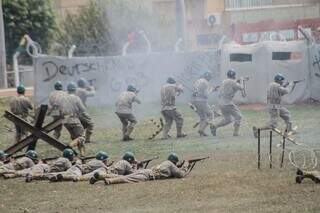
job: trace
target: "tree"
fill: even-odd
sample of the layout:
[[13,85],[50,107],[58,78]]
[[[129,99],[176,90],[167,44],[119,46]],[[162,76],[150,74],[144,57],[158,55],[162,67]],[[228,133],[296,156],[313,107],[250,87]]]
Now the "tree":
[[6,48],[8,63],[12,63],[12,57],[15,51],[19,44],[20,39],[26,34],[27,34],[34,40],[38,42],[41,46],[43,51],[45,51],[49,48],[55,32],[56,28],[55,15],[52,6],[51,0],[8,0],[3,0],[3,10],[5,30]]

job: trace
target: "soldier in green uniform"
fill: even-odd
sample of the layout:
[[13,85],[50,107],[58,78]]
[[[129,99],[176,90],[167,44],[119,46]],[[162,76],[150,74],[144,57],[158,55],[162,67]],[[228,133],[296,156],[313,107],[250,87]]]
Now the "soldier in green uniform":
[[127,91],[122,92],[119,97],[116,103],[116,113],[120,120],[122,124],[122,133],[123,137],[122,140],[125,141],[130,141],[134,139],[130,137],[130,136],[137,122],[135,117],[132,113],[132,105],[134,102],[139,104],[141,103],[137,96],[138,91],[134,86],[130,85],[127,87]]
[[[20,117],[26,121],[29,114],[29,110],[31,110],[33,109],[31,101],[25,96],[25,88],[23,85],[19,85],[17,88],[17,92],[18,96],[12,97],[10,101],[10,111],[14,114]],[[26,130],[18,125],[15,124],[16,132],[15,141],[16,143],[20,141],[22,137],[26,136],[27,133]]]
[[176,96],[183,92],[183,88],[182,85],[177,85],[175,79],[171,77],[169,77],[166,84],[161,87],[161,103],[162,107],[161,112],[165,120],[165,123],[163,131],[163,135],[162,139],[168,139],[169,135],[168,134],[171,128],[173,121],[177,122],[176,123],[177,134],[177,138],[186,137],[186,134],[182,132],[183,123],[183,119],[182,115],[177,109],[175,104],[175,100]]
[[84,106],[88,107],[87,106],[86,102],[88,97],[94,97],[95,93],[95,88],[92,86],[88,85],[88,83],[86,79],[85,78],[81,78],[77,81],[77,85],[78,87],[76,91],[76,95],[79,96],[79,97],[84,105]]

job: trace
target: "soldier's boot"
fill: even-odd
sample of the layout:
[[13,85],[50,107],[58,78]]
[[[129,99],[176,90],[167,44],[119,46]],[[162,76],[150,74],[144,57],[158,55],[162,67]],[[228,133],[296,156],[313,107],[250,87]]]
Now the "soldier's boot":
[[129,141],[134,140],[134,139],[130,137],[130,136],[133,131],[134,127],[133,126],[129,126],[128,125],[127,130],[125,134],[124,140],[122,141]]
[[182,126],[178,126],[177,129],[177,138],[183,138],[187,136],[187,134],[182,131]]
[[212,135],[215,136],[216,136],[216,132],[217,128],[214,124],[210,124],[210,130]]
[[167,127],[166,123],[163,129],[163,135],[161,139],[164,140],[169,139],[170,138],[168,134],[169,130],[168,125]]
[[90,178],[89,182],[90,184],[94,184],[99,181],[104,179],[100,174],[100,172],[95,172],[91,178]]
[[208,122],[204,121],[200,121],[199,127],[199,131],[198,132],[201,137],[205,137],[208,136],[204,131],[207,126],[208,126]]
[[287,134],[290,135],[297,134],[296,128],[295,130],[292,126],[292,124],[293,123],[289,122],[286,124]]
[[25,180],[25,182],[29,183],[32,182],[33,178],[34,177],[30,174],[27,174]]
[[91,143],[91,138],[92,132],[90,130],[86,130],[85,135],[85,143]]
[[[320,179],[317,177],[315,175],[312,171],[304,171],[303,170],[302,175],[299,176],[304,177],[301,179],[308,178],[312,180],[312,181],[318,184],[319,182],[320,184]],[[298,170],[297,173],[298,175]]]
[[127,183],[124,179],[120,178],[106,178],[104,179],[105,185],[117,184],[126,183]]
[[240,126],[239,124],[235,124],[234,127],[233,136],[236,136],[234,137],[239,136],[239,132]]

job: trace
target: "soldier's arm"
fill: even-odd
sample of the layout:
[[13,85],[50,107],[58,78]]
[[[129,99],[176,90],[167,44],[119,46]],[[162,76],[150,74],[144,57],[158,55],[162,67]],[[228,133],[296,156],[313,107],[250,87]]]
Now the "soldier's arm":
[[76,103],[78,108],[80,112],[82,112],[86,111],[86,108],[79,97],[77,96],[76,95],[77,99],[77,102]]
[[282,96],[290,93],[292,89],[292,85],[290,84],[286,87],[280,86],[279,89],[279,94]]
[[27,97],[26,101],[27,99],[27,106],[31,111],[33,108],[33,107],[31,102]]
[[243,85],[241,83],[237,82],[235,82],[234,87],[235,90],[238,91],[242,91],[243,89]]
[[179,84],[175,86],[175,89],[177,93],[183,93],[183,86]]
[[139,103],[137,104],[141,104],[141,101],[136,97],[138,96],[134,96],[133,101],[134,102]]
[[184,165],[183,167],[179,168],[175,165],[173,163],[171,167],[170,170],[171,168],[171,173],[173,177],[178,178],[182,178],[186,176],[187,174],[187,166]]
[[94,87],[90,86],[85,90],[86,93],[84,94],[88,97],[92,97],[95,96],[95,91]]

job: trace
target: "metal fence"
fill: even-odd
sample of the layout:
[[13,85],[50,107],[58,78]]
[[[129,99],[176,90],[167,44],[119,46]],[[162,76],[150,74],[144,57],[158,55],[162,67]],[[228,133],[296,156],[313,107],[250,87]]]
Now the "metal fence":
[[260,7],[265,6],[272,5],[272,0],[225,0],[225,3],[226,9],[230,9],[245,8],[256,7]]

